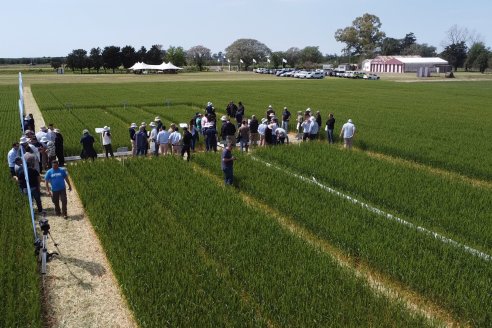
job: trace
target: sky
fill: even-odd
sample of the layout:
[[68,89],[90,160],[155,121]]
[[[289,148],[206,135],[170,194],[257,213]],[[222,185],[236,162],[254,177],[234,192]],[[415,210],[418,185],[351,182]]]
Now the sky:
[[84,49],[89,52],[92,47],[121,46],[131,45],[138,50],[142,45],[148,49],[155,44],[161,44],[165,50],[171,46],[182,46],[185,50],[197,45],[202,45],[210,49],[213,54],[223,50],[236,40],[242,38],[252,38],[264,43],[273,51],[284,51],[292,47],[318,46],[322,54],[340,54],[344,44],[335,41],[334,34],[337,29],[350,26],[355,18],[367,13],[378,15],[382,24],[381,29],[387,36],[400,39],[410,32],[414,32],[418,43],[427,43],[442,51],[447,31],[455,24],[478,35],[487,46],[492,47],[492,24],[488,18],[492,10],[492,0],[472,0],[468,6],[463,1],[449,0],[414,0],[410,1],[392,0],[347,0],[341,1],[319,0],[184,0],[142,0],[138,1],[118,0],[26,0],[22,1],[7,1],[2,4],[2,18],[0,22],[0,58],[39,57],[65,56],[75,49]]

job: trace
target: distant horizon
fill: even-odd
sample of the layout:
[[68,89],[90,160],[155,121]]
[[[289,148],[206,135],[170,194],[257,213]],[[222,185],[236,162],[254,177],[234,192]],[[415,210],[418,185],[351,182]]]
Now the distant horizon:
[[[84,1],[84,10],[71,3],[59,0],[46,1],[8,2],[4,5],[4,17],[0,23],[2,31],[12,31],[3,35],[0,45],[0,58],[24,58],[65,57],[74,49],[90,50],[95,47],[116,46],[123,47],[129,45],[137,50],[142,46],[148,49],[155,44],[161,44],[165,50],[172,46],[181,46],[186,50],[197,45],[202,45],[210,49],[213,54],[222,51],[239,38],[251,38],[263,43],[273,51],[285,51],[292,47],[317,46],[323,54],[341,54],[344,44],[335,41],[334,34],[337,29],[351,26],[354,19],[366,13],[374,14],[380,18],[382,24],[381,29],[389,37],[401,39],[408,33],[414,32],[418,43],[426,43],[441,52],[447,38],[446,32],[453,25],[468,29],[490,48],[492,41],[492,32],[486,13],[492,11],[492,1],[476,0],[472,6],[462,6],[453,1],[446,7],[434,2],[415,0],[410,5],[405,2],[382,0],[377,3],[366,0],[349,0],[342,3],[330,3],[320,0],[217,0],[206,3],[196,0],[168,4],[153,0],[142,0],[135,9],[131,2],[108,0],[103,2],[92,0]],[[85,14],[85,9],[98,8],[99,10]]]

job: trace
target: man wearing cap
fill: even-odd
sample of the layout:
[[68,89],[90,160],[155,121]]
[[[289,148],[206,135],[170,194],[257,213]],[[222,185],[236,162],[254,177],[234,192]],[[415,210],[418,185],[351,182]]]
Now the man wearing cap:
[[19,157],[20,153],[19,148],[20,150],[19,143],[16,142],[12,144],[12,148],[11,149],[8,153],[8,164],[12,178],[16,176],[15,167],[15,159]]
[[344,148],[348,149],[352,149],[353,140],[356,130],[355,126],[350,118],[342,127],[340,134],[340,138],[344,137],[343,138],[344,142]]
[[209,102],[208,101],[207,106],[205,110],[206,110],[206,114],[209,115],[215,115],[215,110],[213,106],[212,102]]
[[[72,189],[68,176],[67,171],[59,167],[59,163],[56,160],[52,162],[52,168],[48,170],[45,176],[46,189],[49,196],[51,196],[53,202],[55,206],[55,211],[56,215],[63,215],[65,219],[68,219],[67,212],[67,199],[65,181],[68,186],[68,190],[71,191]],[[62,205],[60,211],[60,200]]]
[[42,126],[38,132],[36,134],[36,138],[41,142],[42,138],[45,137],[47,138],[47,128],[44,126]]
[[159,116],[156,116],[154,120],[154,123],[155,121],[157,131],[161,130],[160,129],[163,125],[163,124]]
[[225,185],[232,185],[233,183],[233,163],[236,159],[232,154],[232,145],[231,143],[227,143],[222,153],[221,160],[221,166],[222,170],[224,173],[224,179]]
[[137,127],[136,123],[131,123],[130,127],[129,128],[129,132],[130,140],[132,148],[132,155],[135,156],[136,154],[136,150],[137,150],[135,142],[135,136]]
[[83,133],[83,135],[80,141],[80,144],[81,142],[83,148],[80,157],[83,159],[92,158],[90,159],[95,160],[97,156],[97,154],[95,150],[93,144],[94,146],[95,139],[90,135],[88,130],[84,128]]
[[288,131],[288,126],[291,114],[286,106],[284,109],[282,113],[282,128],[286,131]]
[[102,138],[102,142],[104,149],[105,154],[106,152],[106,158],[108,158],[110,154],[112,158],[113,157],[114,157],[113,151],[113,147],[111,144],[111,129],[109,126],[105,126],[103,129]]
[[265,133],[267,128],[267,124],[268,120],[266,118],[262,118],[261,123],[258,127],[258,131],[260,143],[258,144],[261,146],[265,146]]
[[158,132],[157,125],[155,122],[152,122],[149,124],[152,129],[149,136],[150,146],[153,155],[157,156],[158,154],[159,147],[157,142],[157,136]]
[[191,153],[190,151],[191,147],[192,139],[193,138],[191,132],[189,131],[187,126],[183,126],[183,135],[181,153],[181,157],[184,158],[184,154],[186,151],[187,155],[187,161],[190,161],[191,157]]

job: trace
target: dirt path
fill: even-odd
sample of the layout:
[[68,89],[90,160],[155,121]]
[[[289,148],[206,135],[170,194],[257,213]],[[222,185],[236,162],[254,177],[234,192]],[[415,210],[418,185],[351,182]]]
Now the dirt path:
[[[58,244],[58,250],[54,247],[52,239],[48,243],[49,251],[59,251],[61,255],[55,257],[48,265],[48,272],[43,278],[44,320],[49,327],[137,327],[136,323],[116,280],[99,240],[85,213],[76,190],[67,193],[68,197],[68,220],[55,216],[53,203],[45,193],[44,181],[42,182],[43,206],[47,211],[52,236]],[[28,86],[24,90],[26,112],[33,114],[37,126],[44,125],[44,120]]]

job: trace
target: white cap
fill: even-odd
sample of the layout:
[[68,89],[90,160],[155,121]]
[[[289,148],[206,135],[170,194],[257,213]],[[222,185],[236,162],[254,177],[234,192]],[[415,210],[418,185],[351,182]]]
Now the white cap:
[[131,123],[130,127],[132,128],[136,128],[137,127],[136,123]]
[[108,131],[110,130],[110,127],[106,126],[104,126],[103,130],[107,132]]
[[353,123],[351,119],[348,119],[348,123]]

